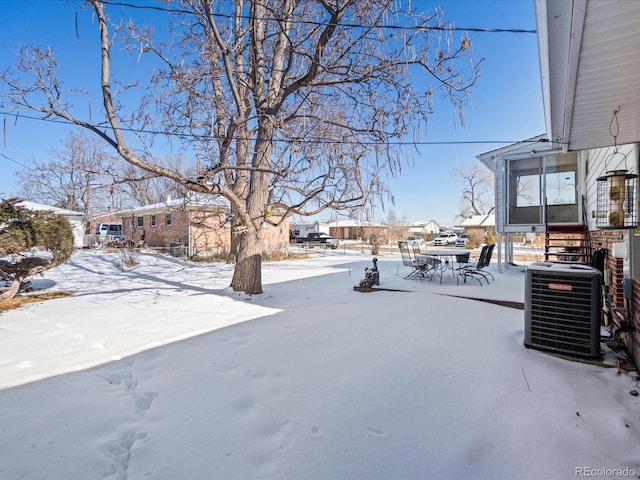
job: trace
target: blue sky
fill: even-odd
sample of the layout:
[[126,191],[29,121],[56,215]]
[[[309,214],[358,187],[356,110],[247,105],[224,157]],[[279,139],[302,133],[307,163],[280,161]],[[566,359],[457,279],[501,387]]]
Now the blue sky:
[[[470,165],[478,154],[505,145],[497,141],[513,142],[526,139],[544,132],[543,112],[536,35],[531,33],[495,33],[469,32],[475,59],[484,58],[480,78],[472,93],[471,103],[465,110],[465,125],[460,126],[452,107],[445,102],[436,102],[436,111],[418,140],[423,143],[410,151],[414,166],[405,166],[400,176],[390,183],[397,204],[387,207],[408,220],[433,219],[444,225],[460,223],[456,216],[459,209],[462,181],[453,174],[457,165]],[[0,0],[0,69],[4,70],[16,61],[11,47],[17,44],[51,44],[56,50],[60,65],[75,74],[67,80],[70,85],[76,81],[89,88],[97,85],[98,78],[91,64],[98,65],[94,51],[96,35],[86,21],[80,23],[76,34],[75,17],[76,7],[69,2],[52,0]],[[0,148],[0,198],[16,194],[13,171],[29,165],[34,159],[44,161],[52,149],[60,150],[70,127],[22,118],[17,119],[2,109],[3,133]],[[414,5],[424,5],[425,10],[439,4],[444,10],[444,17],[457,27],[489,29],[535,29],[533,0],[451,0],[438,2],[414,0]],[[459,142],[431,146],[425,142]],[[383,218],[387,214],[379,212],[376,219]],[[327,213],[318,219],[329,219]],[[462,34],[454,32],[454,39]]]

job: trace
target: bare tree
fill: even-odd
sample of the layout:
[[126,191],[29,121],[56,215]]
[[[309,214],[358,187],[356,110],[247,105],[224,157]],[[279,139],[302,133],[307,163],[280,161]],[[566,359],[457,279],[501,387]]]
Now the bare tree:
[[69,132],[67,137],[61,141],[62,149],[49,151],[50,158],[41,160],[33,160],[30,166],[16,171],[15,177],[20,187],[21,196],[29,200],[41,202],[63,208],[82,212],[88,215],[101,210],[101,205],[108,201],[110,180],[107,173],[112,167],[114,158],[105,151],[106,145],[94,137],[80,131]]
[[408,229],[407,224],[409,223],[408,218],[406,212],[399,214],[392,209],[387,212],[386,218],[380,222],[388,227],[389,236],[389,240],[396,241],[401,240],[404,236]]
[[[349,210],[363,206],[374,197],[385,195],[385,177],[399,170],[403,160],[401,145],[430,116],[435,87],[448,97],[460,114],[478,74],[478,65],[470,61],[470,41],[465,35],[453,41],[438,11],[424,14],[393,0],[258,0],[244,1],[180,0],[154,6],[154,11],[164,10],[175,21],[162,28],[164,42],[153,37],[154,28],[129,22],[111,24],[104,4],[97,0],[85,0],[99,27],[101,68],[100,77],[104,122],[92,122],[90,115],[64,99],[85,93],[64,86],[51,49],[25,47],[15,69],[1,75],[7,89],[4,95],[14,109],[28,109],[59,117],[92,131],[110,145],[125,161],[151,174],[168,178],[193,191],[220,196],[231,206],[232,254],[238,256],[231,285],[234,290],[261,293],[261,262],[263,225],[280,223],[288,214],[313,215],[326,209]],[[153,141],[160,133],[180,138],[183,147],[201,158],[204,168],[195,179],[176,169],[163,167],[154,161]],[[153,69],[147,85],[128,81],[128,72],[149,55]],[[127,107],[142,92],[146,93],[136,110]],[[131,56],[112,48],[120,40]],[[123,6],[119,3],[115,11],[122,16]]]
[[485,215],[493,213],[495,207],[493,174],[489,170],[478,162],[474,162],[465,169],[459,164],[455,170],[455,175],[461,178],[463,184],[459,215],[464,219],[474,215]]
[[[139,168],[128,163],[119,169],[113,171],[112,179],[113,183],[126,197],[131,199],[137,204],[142,206],[159,203],[166,201],[168,197],[175,198],[187,198],[189,189],[181,185],[166,177],[153,174],[143,171]],[[180,156],[169,156],[156,161],[165,168],[177,171],[187,171],[183,165],[183,158]]]
[[[167,196],[184,197],[189,190],[164,177],[152,174],[123,161],[106,150],[107,144],[96,137],[81,131],[73,131],[61,142],[62,148],[50,150],[48,159],[32,160],[31,165],[15,172],[16,183],[20,186],[20,196],[28,200],[41,202],[59,207],[83,212],[88,216],[108,210],[116,210],[125,206],[138,205],[142,206],[165,201]],[[180,168],[181,162],[180,157],[167,157],[157,162],[169,168]]]

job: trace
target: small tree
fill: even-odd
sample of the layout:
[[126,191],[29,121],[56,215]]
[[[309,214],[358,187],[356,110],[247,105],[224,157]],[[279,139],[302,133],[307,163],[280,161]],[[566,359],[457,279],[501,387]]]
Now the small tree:
[[62,140],[60,149],[51,149],[46,159],[33,159],[28,166],[16,171],[15,178],[20,190],[19,196],[26,199],[71,210],[80,211],[88,216],[104,210],[109,203],[111,179],[108,173],[112,169],[116,159],[106,151],[104,142],[81,131],[74,131]]
[[492,175],[487,168],[478,163],[473,163],[465,169],[459,165],[455,169],[455,175],[462,179],[462,189],[459,215],[463,218],[468,218],[474,215],[487,215],[493,213],[495,208],[494,203],[494,184]]
[[25,287],[25,279],[41,273],[62,263],[70,257],[73,249],[73,236],[70,224],[64,217],[49,212],[33,211],[20,207],[17,198],[0,202],[0,279],[11,284],[0,296],[0,303],[14,297],[19,291]]

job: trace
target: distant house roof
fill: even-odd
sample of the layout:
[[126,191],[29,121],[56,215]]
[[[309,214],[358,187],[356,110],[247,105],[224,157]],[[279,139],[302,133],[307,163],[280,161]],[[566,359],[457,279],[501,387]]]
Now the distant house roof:
[[425,234],[432,233],[439,233],[441,230],[441,226],[437,221],[433,220],[418,220],[410,223],[409,233],[421,233]]
[[367,221],[352,220],[346,219],[348,220],[341,220],[326,222],[322,222],[322,224],[333,228],[356,227],[386,227],[386,225],[376,223]]
[[68,217],[83,217],[85,216],[83,212],[80,212],[61,208],[44,204],[37,203],[29,201],[20,201],[17,205],[31,211],[49,211],[57,215],[62,215]]
[[322,223],[317,221],[313,222],[312,222],[292,221],[291,220],[290,224],[292,227],[297,226],[304,226],[315,227],[321,224]]
[[224,209],[229,208],[224,205],[221,205],[219,199],[188,199],[182,198],[174,199],[168,198],[165,202],[161,202],[118,212],[116,213],[120,216],[153,212],[170,210],[179,208],[194,209],[214,209],[219,208]]
[[438,222],[432,219],[430,220],[420,220],[414,221],[409,223],[410,226],[423,226],[431,224],[434,224],[439,225]]
[[489,227],[495,226],[495,214],[490,214],[488,215],[475,215],[468,218],[464,220],[461,224],[462,227]]

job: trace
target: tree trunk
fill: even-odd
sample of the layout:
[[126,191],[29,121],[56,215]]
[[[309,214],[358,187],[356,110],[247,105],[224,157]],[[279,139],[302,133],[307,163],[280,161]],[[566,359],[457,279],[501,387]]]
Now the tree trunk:
[[236,210],[232,205],[230,209],[231,214],[231,218],[230,223],[231,227],[230,242],[230,247],[227,259],[227,263],[232,264],[236,263],[239,255],[240,245],[242,234],[242,224],[240,218],[235,214]]
[[251,294],[262,294],[261,272],[262,252],[263,246],[260,231],[253,234],[248,232],[239,236],[240,247],[238,250],[238,256],[231,284],[233,291],[242,291]]
[[248,216],[247,223],[238,238],[239,244],[237,261],[231,285],[234,291],[243,291],[249,294],[262,294],[261,268],[263,247],[263,222],[268,205],[269,189],[269,178],[268,169],[271,156],[271,140],[273,136],[273,120],[265,115],[260,118],[255,150],[252,164],[256,170],[252,172],[249,184],[249,190],[246,200],[246,209]]

